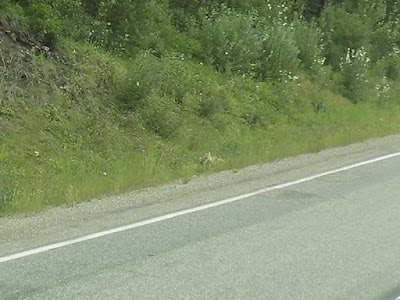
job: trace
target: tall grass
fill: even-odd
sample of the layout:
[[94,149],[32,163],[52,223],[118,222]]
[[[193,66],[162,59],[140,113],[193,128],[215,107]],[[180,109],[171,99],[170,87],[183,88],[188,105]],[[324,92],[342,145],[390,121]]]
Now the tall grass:
[[[6,106],[10,113],[1,113],[2,131],[0,141],[1,214],[35,212],[50,206],[63,204],[72,205],[91,198],[162,183],[181,178],[189,179],[194,174],[229,169],[233,170],[244,166],[326,148],[399,131],[400,115],[395,91],[383,102],[364,102],[354,105],[344,98],[327,90],[322,90],[303,76],[295,82],[272,85],[240,76],[228,78],[207,66],[177,57],[156,58],[143,53],[128,70],[119,58],[114,60],[90,47],[81,53],[74,54],[77,64],[71,71],[69,84],[62,94],[55,91],[47,96],[52,101],[37,108],[33,102],[19,100]],[[96,89],[99,80],[105,79],[101,74],[105,69],[111,77],[106,82],[117,87],[114,92],[105,93]],[[203,165],[199,158],[208,152],[222,159],[213,165]],[[85,80],[81,77],[83,73],[99,74]],[[85,92],[85,98],[76,98],[80,90]],[[72,44],[69,49],[76,49],[77,44]],[[122,109],[116,103],[123,103]],[[114,96],[120,97],[115,103]]]

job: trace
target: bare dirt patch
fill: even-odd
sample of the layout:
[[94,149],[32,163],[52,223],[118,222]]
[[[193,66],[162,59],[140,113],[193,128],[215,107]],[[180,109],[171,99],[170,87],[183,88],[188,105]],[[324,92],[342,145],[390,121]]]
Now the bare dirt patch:
[[63,80],[57,71],[49,72],[45,72],[37,68],[33,63],[33,59],[42,56],[50,62],[60,67],[65,64],[66,59],[62,49],[51,49],[37,40],[31,30],[16,20],[13,20],[6,16],[0,16],[0,94],[2,94],[0,101],[0,107],[3,101],[11,101],[25,96],[27,89],[33,85],[45,83],[55,82],[62,86]]

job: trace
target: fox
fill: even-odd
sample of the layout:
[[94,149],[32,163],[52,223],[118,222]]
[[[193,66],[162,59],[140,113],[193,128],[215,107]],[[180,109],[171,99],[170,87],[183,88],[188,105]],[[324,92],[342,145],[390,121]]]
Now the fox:
[[203,164],[209,164],[213,161],[213,157],[212,157],[210,152],[207,153],[201,157],[200,158],[200,163]]
[[222,159],[217,157],[213,157],[210,152],[207,152],[206,154],[201,157],[200,158],[200,163],[206,165],[204,164],[210,165],[214,163],[215,162],[221,162],[224,160]]

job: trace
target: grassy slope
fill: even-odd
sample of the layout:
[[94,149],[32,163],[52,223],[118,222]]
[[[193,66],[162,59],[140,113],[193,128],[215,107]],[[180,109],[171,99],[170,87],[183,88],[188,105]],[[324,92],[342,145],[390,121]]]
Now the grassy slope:
[[[284,157],[350,143],[373,137],[400,132],[400,108],[397,90],[392,89],[385,101],[361,102],[355,105],[338,95],[313,83],[304,76],[297,81],[277,86],[264,82],[258,82],[239,76],[227,76],[217,72],[213,68],[191,60],[185,61],[175,57],[147,62],[152,69],[147,70],[148,78],[135,79],[130,69],[131,61],[118,58],[88,44],[64,41],[62,56],[44,54],[36,55],[28,54],[16,63],[28,72],[28,83],[14,80],[16,92],[11,93],[6,77],[2,77],[0,89],[9,95],[0,105],[0,215],[35,212],[50,206],[65,204],[71,205],[105,194],[122,192],[129,189],[164,183],[179,178],[187,180],[194,174],[229,169],[235,170],[246,165],[260,163]],[[132,93],[139,93],[142,86],[146,94],[146,102],[134,110],[121,109],[118,99],[124,99]],[[4,69],[15,70],[15,57],[12,50],[4,56]],[[207,152],[221,159],[209,164],[201,164],[199,158]],[[182,85],[186,88],[183,96],[176,93]],[[152,77],[158,77],[164,83],[159,87]],[[152,92],[167,88],[167,92]],[[133,82],[127,83],[127,78],[132,78]]]

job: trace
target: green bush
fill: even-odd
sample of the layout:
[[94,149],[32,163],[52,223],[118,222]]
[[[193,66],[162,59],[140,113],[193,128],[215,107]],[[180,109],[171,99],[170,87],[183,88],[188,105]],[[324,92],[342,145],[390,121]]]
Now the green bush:
[[302,66],[305,70],[309,70],[317,65],[320,65],[320,62],[323,57],[322,33],[316,24],[307,22],[302,19],[297,19],[293,24],[294,38],[296,42],[296,45],[299,50],[299,58]]
[[340,67],[340,85],[342,95],[350,100],[355,103],[361,100],[364,100],[369,97],[368,84],[368,76],[370,64],[370,60],[365,49],[363,48],[358,50],[352,49],[348,49],[346,57],[341,60]]
[[384,76],[385,76],[391,80],[396,80],[400,78],[400,50],[398,47],[394,46],[392,50],[386,55],[379,60],[376,64],[376,69],[380,70],[381,72],[377,71],[380,73]]
[[339,70],[341,61],[347,54],[348,49],[355,49],[356,51],[362,48],[362,47],[367,48],[370,41],[370,35],[372,31],[369,24],[365,22],[364,17],[356,13],[348,13],[345,8],[340,6],[341,7],[329,7],[325,9],[320,20],[321,27],[324,35],[324,46],[326,59],[326,63],[331,65],[335,71]]
[[272,80],[278,80],[285,79],[298,71],[300,63],[299,56],[300,51],[297,47],[292,25],[284,23],[277,22],[270,26],[269,26],[264,29],[264,36],[262,44],[262,51],[259,62],[257,65],[257,77],[263,80],[269,79]]
[[93,27],[95,23],[94,19],[85,13],[84,9],[80,1],[70,0],[58,0],[54,1],[53,8],[57,11],[57,15],[59,19],[62,23],[62,34],[65,36],[73,37],[74,39],[78,39],[88,41],[93,33]]
[[37,34],[44,44],[50,47],[54,46],[57,42],[60,35],[61,27],[61,23],[55,18],[52,6],[48,4],[44,3],[37,2],[33,2],[26,8],[26,12],[29,17],[29,23],[31,27]]
[[[24,0],[14,0],[14,4],[10,8],[12,17],[15,17],[30,27],[35,33],[37,38],[48,47],[53,47],[57,42],[60,36],[61,28],[61,24],[57,17],[52,5],[51,1],[41,0],[42,1]],[[17,10],[19,12],[16,14]]]
[[105,1],[93,0],[81,0],[81,3],[84,10],[86,14],[87,14],[94,18],[98,17],[101,7],[105,5]]
[[135,30],[140,30],[143,28],[138,26],[144,19],[143,7],[145,6],[145,2],[139,1],[134,1],[122,0],[120,1],[102,1],[98,7],[98,16],[93,19],[90,35],[90,41],[114,51],[119,52],[126,52],[129,43],[137,43]]
[[257,29],[258,20],[256,15],[239,13],[224,6],[217,10],[213,10],[211,13],[203,12],[202,19],[197,27],[189,33],[193,36],[201,43],[202,47],[199,52],[195,53],[195,56],[205,63],[213,65],[216,69],[222,72],[229,72],[245,74],[251,73],[260,54],[262,45],[262,37]]
[[174,99],[175,102],[182,104],[187,93],[192,93],[198,87],[200,79],[196,79],[196,75],[192,73],[191,64],[185,62],[184,56],[167,56],[163,58],[159,58],[147,51],[139,54],[132,64],[128,71],[125,81],[121,83],[119,100],[126,108],[136,110],[141,108],[146,103],[146,97],[157,94],[157,95]]
[[244,96],[239,91],[235,94],[231,93],[235,83],[227,82],[210,67],[188,61],[182,55],[169,56],[158,58],[148,52],[144,52],[135,59],[127,75],[127,79],[120,84],[118,99],[125,109],[135,111],[142,120],[147,128],[164,138],[171,138],[180,125],[190,128],[190,124],[183,124],[181,120],[190,119],[194,122],[198,120],[206,120],[215,128],[222,131],[232,122],[231,116],[239,116],[241,112],[236,111],[234,103]]
[[400,19],[398,20],[391,21],[385,22],[381,22],[377,24],[372,34],[370,50],[371,54],[371,59],[374,63],[385,56],[389,55],[392,51],[394,47],[400,46],[399,41],[400,43],[400,30],[399,25]]

